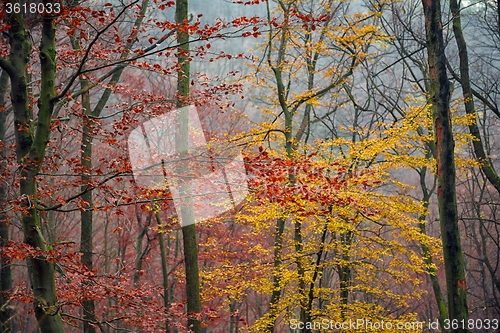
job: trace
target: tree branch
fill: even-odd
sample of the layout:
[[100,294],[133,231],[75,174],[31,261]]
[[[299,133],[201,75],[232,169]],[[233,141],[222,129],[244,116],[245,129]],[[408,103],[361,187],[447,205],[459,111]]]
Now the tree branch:
[[92,40],[87,48],[83,57],[81,61],[78,69],[74,75],[72,76],[67,85],[60,94],[51,99],[51,102],[54,103],[64,97],[71,87],[78,76],[84,73],[83,68],[84,67],[91,50],[94,45],[99,39],[102,34],[112,27],[125,12],[127,9],[137,3],[140,0],[136,0],[130,4],[125,6],[115,18],[103,29],[97,32],[96,36]]
[[12,77],[15,73],[15,69],[12,65],[9,60],[5,59],[4,57],[0,57],[0,68],[6,71],[9,75],[9,77]]
[[59,203],[55,205],[51,206],[47,206],[42,203],[39,203],[45,208],[41,208],[37,207],[38,210],[43,211],[47,211],[56,210],[64,205],[81,196],[103,185],[110,180],[111,180],[119,176],[126,175],[126,173],[122,172],[120,172],[106,178],[102,181],[95,185],[87,185],[85,189],[82,191],[76,194],[65,199],[63,199],[64,203]]

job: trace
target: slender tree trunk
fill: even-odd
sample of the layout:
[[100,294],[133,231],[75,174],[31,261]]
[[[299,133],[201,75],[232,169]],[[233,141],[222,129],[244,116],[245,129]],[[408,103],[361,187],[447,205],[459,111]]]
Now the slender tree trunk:
[[[151,247],[147,238],[147,233],[150,227],[151,220],[153,216],[149,215],[146,218],[146,223],[142,223],[141,214],[142,212],[138,210],[138,207],[136,207],[136,217],[138,224],[139,230],[136,239],[136,256],[135,263],[134,282],[134,286],[138,287],[139,285],[141,275],[140,272],[142,270],[144,259]],[[145,236],[147,241],[146,247],[143,246],[143,240]]]
[[[158,233],[159,241],[162,272],[163,290],[164,294],[163,296],[165,309],[168,310],[169,308],[169,287],[168,283],[167,258],[165,247],[164,235],[165,229],[163,225],[161,220],[160,213],[155,206],[155,217],[157,222],[158,228]],[[165,323],[165,329],[166,333],[170,333],[170,324],[168,320]]]
[[[266,332],[273,333],[275,328],[275,323],[278,316],[278,304],[281,297],[281,273],[283,258],[282,259],[283,239],[283,234],[287,217],[281,217],[277,219],[274,238],[273,286],[273,290],[270,301],[269,308],[269,322],[266,328]],[[291,113],[288,108],[285,98],[285,90],[280,69],[276,67],[271,66],[276,78],[280,105],[283,111],[285,118],[285,143],[286,157],[290,159],[293,155],[293,139],[292,132],[293,118]],[[300,275],[302,270],[302,265],[300,255],[302,250],[301,227],[300,222],[296,221],[294,230],[295,246],[297,254],[296,264]],[[299,283],[300,294],[302,297],[305,292],[305,286],[302,279]],[[301,319],[305,318],[303,303],[301,296],[300,313]],[[290,173],[288,183],[291,184],[295,181]],[[299,275],[299,281],[301,278]]]
[[[439,313],[439,321],[440,327],[444,327],[446,318],[448,317],[445,300],[439,282],[434,265],[431,252],[428,246],[424,243],[420,243],[422,251],[422,255],[427,266],[427,275],[430,279]],[[424,203],[425,208],[429,206],[429,201],[433,191],[428,189],[425,182],[425,178],[427,173],[427,168],[423,167],[420,171],[420,186],[423,192],[423,197],[420,201]],[[427,235],[426,230],[426,215],[422,214],[419,218],[419,227],[422,234]],[[432,155],[428,153],[429,157]]]
[[[290,159],[293,155],[294,145],[292,132],[293,116],[288,107],[286,99],[286,90],[283,81],[281,67],[285,53],[287,42],[287,33],[283,31],[280,39],[277,64],[273,65],[271,60],[272,40],[272,32],[270,30],[268,50],[268,64],[275,76],[279,103],[285,118],[285,146],[286,156]],[[283,246],[283,236],[286,220],[284,216],[277,219],[274,236],[274,251],[273,274],[273,289],[269,305],[268,322],[266,326],[266,333],[273,333],[275,330],[275,324],[279,311],[278,307],[281,296],[282,287],[281,284],[281,273],[283,260],[282,256]],[[301,251],[301,241],[300,226],[295,225],[296,251]],[[269,1],[266,1],[267,7],[268,21],[270,22],[271,11],[269,5]],[[289,11],[284,9],[285,21],[285,28],[288,23]],[[300,317],[304,318],[303,303],[301,300],[300,309]],[[296,262],[299,271],[301,268],[300,257]],[[302,284],[298,287],[301,289],[300,294],[302,295],[305,289]],[[292,178],[287,181],[292,181]]]
[[498,37],[500,40],[500,0],[498,0],[496,1],[497,7],[497,29]]
[[[88,270],[93,270],[93,264],[93,196],[92,191],[88,191],[81,196],[82,200],[88,204],[85,210],[81,212],[81,224],[80,247],[80,251],[82,255],[81,261]],[[84,172],[81,176],[81,189],[83,193],[90,184],[92,180],[92,141],[93,141],[90,124],[90,119],[86,116],[91,113],[90,95],[87,91],[82,96],[82,103],[83,107],[86,112],[83,119],[83,126],[81,150],[82,149],[81,162]],[[83,333],[96,333],[95,327],[89,323],[96,321],[94,300],[91,299],[82,301],[84,323]],[[86,88],[88,84],[86,79],[81,79],[81,89]]]
[[[445,53],[439,0],[422,0],[424,10],[426,33],[426,43],[428,58],[430,89],[430,101],[432,105],[432,111],[435,130],[437,153],[437,170],[438,186],[437,191],[439,212],[447,288],[449,319],[467,323],[468,317],[467,298],[464,262],[459,230],[456,197],[454,146],[450,112],[450,84],[447,77]],[[460,327],[451,331],[458,333],[469,332],[464,328]]]
[[[173,255],[174,262],[178,262],[177,261],[180,255],[180,234],[179,230],[176,230],[175,235],[175,241]],[[170,279],[169,296],[169,303],[170,305],[173,301],[174,303],[174,298],[176,287],[176,277],[174,276]],[[172,244],[171,243],[171,238],[167,236],[167,248],[171,248]],[[178,333],[179,330],[176,326],[172,325],[171,330],[172,328],[172,333]]]
[[[20,166],[21,179],[20,184],[20,195],[23,200],[21,206],[24,210],[22,221],[25,242],[33,247],[42,250],[47,250],[47,244],[41,232],[41,223],[39,211],[35,208],[35,201],[37,197],[37,184],[36,177],[43,162],[50,135],[50,125],[53,108],[53,99],[55,95],[55,35],[54,18],[48,16],[42,17],[42,33],[40,46],[41,83],[38,104],[38,120],[36,126],[36,131],[32,128],[33,112],[30,108],[28,98],[29,84],[27,80],[28,74],[26,69],[30,59],[31,49],[31,39],[24,27],[23,15],[14,13],[9,16],[8,20],[11,26],[9,30],[10,40],[10,60],[0,59],[0,65],[9,75],[11,82],[11,100],[13,104],[17,161]],[[62,333],[64,329],[56,294],[54,263],[47,261],[44,256],[28,258],[28,267],[31,286],[33,291],[35,314],[42,333]]]
[[[0,332],[3,333],[12,332],[12,318],[13,312],[11,309],[10,300],[6,297],[5,293],[9,291],[12,287],[12,277],[11,266],[7,264],[8,258],[2,256],[0,259]],[[8,113],[6,109],[5,100],[8,84],[8,76],[6,72],[0,69],[0,140],[3,144],[0,148],[0,170],[7,171],[5,140],[6,130],[6,122]],[[7,183],[0,178],[0,248],[9,242],[9,222],[8,217],[4,210],[7,206]]]
[[[182,229],[186,280],[188,327],[193,333],[201,333],[201,322],[199,318],[201,307],[198,262],[198,252],[194,220],[193,199],[190,197],[191,189],[187,179],[181,179],[179,192],[185,194],[186,203],[182,205],[180,214],[183,225]],[[181,69],[178,71],[177,88],[177,92],[178,96],[176,105],[178,109],[186,107],[189,96],[190,78],[189,47],[189,34],[181,28],[177,30],[178,54],[178,63]],[[181,119],[178,120],[179,125],[177,129],[176,142],[176,150],[182,154],[188,150],[188,127],[189,121],[188,116],[188,112],[182,112]],[[176,23],[182,24],[188,21],[188,0],[176,0]]]
[[[91,104],[88,79],[80,78],[80,86],[83,92],[81,96],[83,109],[84,109],[81,151],[82,151],[81,162],[85,172],[81,175],[81,189],[83,193],[92,181],[92,148],[93,142],[92,125],[92,119],[100,116],[112,93],[112,88],[117,85],[125,68],[124,64],[114,67],[114,72],[108,84],[111,87],[106,88],[93,109]],[[81,226],[80,249],[82,253],[82,262],[88,270],[93,270],[93,195],[92,191],[88,191],[81,196],[82,200],[88,204],[85,211],[81,211]],[[130,39],[121,55],[121,59],[126,59],[129,55],[132,48],[136,40],[137,32],[142,24],[147,9],[149,4],[149,0],[143,0],[141,4],[141,9],[140,14],[135,20]],[[95,327],[89,323],[96,321],[94,301],[91,299],[82,301],[84,320],[84,333],[96,333]],[[71,36],[72,47],[76,50],[80,50],[80,45],[74,36]]]
[[239,332],[238,325],[239,321],[238,320],[238,315],[233,315],[235,312],[237,308],[237,302],[234,300],[229,300],[230,302],[230,315],[231,313],[230,322],[229,333],[237,333]]
[[278,305],[281,295],[281,275],[280,270],[282,266],[282,261],[283,235],[285,224],[286,218],[278,218],[275,229],[274,238],[274,249],[273,272],[273,289],[269,305],[269,322],[266,328],[266,333],[274,333],[275,322],[278,315]]
[[[201,311],[200,289],[199,284],[198,257],[198,251],[197,246],[195,225],[191,224],[182,228],[183,234],[184,260],[185,264],[186,278],[187,308],[188,316],[188,325],[190,330],[194,333],[201,333],[201,322],[198,317]],[[189,214],[183,214],[184,218]]]
[[[450,0],[450,7],[453,17],[453,30],[458,49],[458,53],[460,62],[460,82],[462,89],[466,114],[473,116],[477,122],[477,116],[475,111],[473,95],[471,84],[470,82],[467,46],[462,30],[461,23],[460,7],[456,0]],[[476,139],[472,141],[475,156],[481,164],[481,169],[490,183],[494,186],[498,193],[500,194],[500,179],[490,159],[487,155],[484,149],[479,127],[475,121],[474,123],[469,125],[469,131]]]
[[343,321],[347,320],[348,313],[349,293],[349,287],[351,283],[351,268],[349,264],[345,264],[351,260],[351,249],[353,237],[353,232],[349,231],[340,233],[340,241],[341,251],[340,256],[343,263],[338,266],[339,281],[340,287],[341,316],[341,320]]

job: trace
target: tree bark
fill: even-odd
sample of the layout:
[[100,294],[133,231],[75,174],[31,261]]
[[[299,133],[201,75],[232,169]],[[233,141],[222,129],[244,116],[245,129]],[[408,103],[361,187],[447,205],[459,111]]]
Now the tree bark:
[[[36,177],[43,162],[50,134],[50,123],[54,104],[56,63],[54,17],[44,16],[42,20],[42,33],[40,47],[41,84],[38,102],[38,119],[35,132],[33,125],[33,112],[29,105],[28,94],[29,88],[27,66],[30,60],[31,48],[30,36],[24,29],[23,15],[14,13],[9,16],[8,20],[10,25],[9,34],[10,51],[9,60],[0,59],[0,65],[9,75],[11,83],[11,98],[14,115],[16,154],[21,176],[20,185],[20,196],[23,200],[21,205],[24,210],[22,221],[24,240],[29,245],[42,251],[47,250],[47,244],[41,232],[40,215],[35,206],[37,195],[37,184]],[[29,276],[34,298],[35,313],[41,333],[63,333],[64,329],[56,294],[54,263],[48,261],[42,256],[28,258]]]
[[[92,120],[99,117],[110,98],[113,90],[110,88],[117,85],[126,66],[122,64],[115,67],[107,88],[106,88],[94,107],[92,109],[90,90],[88,80],[82,77],[80,80],[80,86],[82,91],[81,98],[84,111],[81,149],[82,153],[81,158],[81,163],[85,171],[81,176],[81,189],[84,193],[80,198],[89,205],[81,213],[80,251],[82,252],[82,262],[88,270],[93,270],[93,195],[92,191],[85,192],[87,188],[93,179],[92,174],[93,163],[92,162],[92,147],[93,143],[92,126]],[[149,0],[142,0],[140,15],[136,19],[130,37],[130,42],[127,43],[121,55],[121,59],[127,59],[133,46],[137,39],[137,32],[141,26],[143,21],[149,4]],[[90,299],[82,302],[83,307],[84,325],[83,333],[96,333],[95,327],[89,323],[96,321],[94,300]],[[80,50],[80,45],[73,34],[71,41],[73,49]],[[85,71],[85,65],[81,68]]]
[[[89,270],[93,270],[93,208],[93,196],[92,191],[88,191],[81,196],[82,200],[88,204],[85,210],[81,212],[81,223],[80,246],[80,251],[82,254],[81,260],[84,266]],[[92,180],[92,143],[93,139],[89,122],[92,121],[87,116],[91,111],[90,96],[89,92],[85,92],[82,96],[82,104],[86,113],[83,119],[83,125],[81,151],[82,149],[81,161],[84,172],[81,176],[81,189],[83,193],[90,184]],[[95,304],[93,300],[82,300],[83,316],[84,320],[83,325],[83,333],[96,333],[95,327],[89,322],[95,322]],[[88,84],[87,80],[81,78],[81,88],[84,89]]]
[[[160,213],[155,203],[155,217],[157,222],[158,228],[158,232],[160,252],[162,272],[163,291],[164,293],[163,297],[165,309],[168,309],[170,305],[169,301],[170,297],[169,294],[168,275],[167,264],[168,266],[167,256],[165,248],[165,244],[164,237],[165,228],[161,220]],[[170,332],[170,324],[168,320],[166,320],[165,325],[165,332],[168,333]]]
[[[186,226],[182,227],[186,283],[188,323],[188,329],[195,333],[201,333],[201,322],[199,318],[201,307],[198,262],[198,252],[196,236],[196,230],[194,222],[194,213],[192,199],[189,195],[191,192],[190,184],[181,178],[180,183],[180,193],[185,193],[187,202],[182,205],[180,214],[182,223]],[[190,84],[189,40],[189,35],[182,26],[177,29],[178,55],[178,63],[180,67],[177,80],[177,100],[176,105],[178,109],[186,107],[188,103]],[[176,150],[179,152],[187,152],[188,148],[188,112],[182,112],[182,119],[178,119],[179,124],[176,135]],[[188,0],[176,0],[176,23],[182,25],[188,21]]]
[[[286,156],[290,159],[293,155],[293,137],[292,132],[293,116],[289,109],[286,99],[286,90],[283,81],[281,67],[284,58],[288,40],[286,36],[287,32],[281,32],[281,36],[279,44],[277,65],[273,65],[271,60],[272,40],[272,30],[270,30],[268,46],[268,65],[273,72],[275,77],[279,103],[285,119],[284,125],[285,145]],[[273,289],[269,305],[269,317],[265,333],[273,333],[275,330],[275,325],[279,312],[278,306],[281,296],[282,289],[281,282],[282,279],[281,274],[283,260],[282,256],[283,246],[283,237],[286,221],[286,217],[284,216],[277,219],[274,235],[274,250],[273,273]],[[296,251],[301,251],[300,226],[296,224],[294,234],[296,241]],[[286,29],[288,24],[289,8],[282,7],[285,17],[284,29]],[[266,0],[268,20],[270,22],[271,11],[269,5],[269,1]],[[303,302],[300,303],[300,315],[303,320],[304,315],[303,308]],[[303,283],[299,282],[301,296],[305,289]],[[296,263],[300,269],[301,263],[299,259]],[[288,182],[293,181],[289,178]]]
[[[11,266],[7,264],[8,258],[2,256],[0,259],[0,333],[12,332],[12,318],[13,312],[11,309],[10,300],[6,297],[6,293],[12,288],[12,277]],[[1,70],[0,79],[0,140],[3,144],[0,148],[0,170],[7,171],[5,139],[6,131],[6,123],[8,112],[6,108],[5,97],[7,93],[8,83],[8,74],[3,70]],[[7,183],[0,178],[0,247],[5,246],[9,240],[9,220],[7,215],[4,210],[7,206]]]
[[474,154],[481,164],[481,169],[488,180],[495,188],[500,195],[500,178],[497,173],[490,158],[486,154],[483,144],[483,142],[477,122],[477,116],[475,111],[472,87],[470,82],[467,46],[462,30],[461,23],[460,7],[456,0],[450,0],[450,7],[453,17],[453,30],[456,43],[457,43],[460,67],[460,82],[462,89],[466,114],[474,116],[475,122],[469,126],[469,132],[477,139],[472,141]]
[[[437,152],[437,171],[438,185],[437,192],[446,279],[448,303],[448,313],[451,320],[468,322],[468,315],[464,261],[461,245],[456,196],[455,164],[454,157],[454,142],[451,123],[450,108],[450,84],[447,77],[445,53],[439,0],[422,0],[426,31],[426,44],[428,56],[430,96],[435,133]],[[451,331],[458,333],[469,332],[464,328],[458,328]]]
[[[420,245],[422,250],[422,255],[427,266],[427,275],[430,279],[439,313],[439,317],[438,318],[440,327],[444,327],[446,318],[448,317],[445,300],[438,278],[436,274],[437,270],[435,269],[431,251],[427,245],[420,241]],[[423,194],[421,201],[426,209],[428,208],[430,199],[435,186],[429,190],[426,185],[425,180],[427,172],[427,167],[422,167],[419,172],[420,176],[420,184]],[[426,229],[426,214],[419,215],[419,227],[422,234],[427,236]],[[428,150],[427,157],[430,157],[432,149]]]

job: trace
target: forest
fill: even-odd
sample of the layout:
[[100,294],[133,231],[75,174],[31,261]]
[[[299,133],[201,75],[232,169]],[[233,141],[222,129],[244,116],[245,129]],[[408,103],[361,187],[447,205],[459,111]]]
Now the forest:
[[500,1],[475,0],[1,0],[0,15],[0,333],[30,332],[51,333],[185,332],[202,333],[390,333],[492,333],[500,331],[500,193]]

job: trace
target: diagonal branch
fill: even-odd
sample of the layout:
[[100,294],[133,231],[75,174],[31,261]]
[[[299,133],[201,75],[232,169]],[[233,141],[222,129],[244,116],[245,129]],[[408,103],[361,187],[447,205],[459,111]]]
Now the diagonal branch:
[[51,101],[53,103],[59,100],[65,96],[68,92],[76,79],[84,72],[83,69],[88,58],[91,50],[95,43],[99,40],[100,36],[112,27],[125,12],[129,8],[138,2],[140,0],[135,0],[135,1],[124,7],[122,9],[116,17],[103,29],[97,32],[96,36],[92,40],[87,48],[83,57],[81,61],[78,69],[74,75],[72,76],[67,85],[61,92],[60,94],[52,98]]
[[[496,105],[495,105],[491,102],[487,100],[487,98],[482,95],[476,90],[471,87],[472,94],[477,98],[491,110],[496,116],[500,118],[500,111]],[[456,81],[462,85],[462,79],[453,69],[449,63],[448,61],[447,63],[447,67],[452,76]]]
[[63,199],[64,203],[59,203],[55,205],[51,206],[46,206],[45,204],[41,203],[39,204],[43,206],[43,208],[41,208],[37,207],[38,210],[43,211],[49,211],[56,210],[64,205],[85,194],[103,185],[107,182],[117,177],[124,175],[126,175],[127,174],[123,172],[119,172],[106,178],[100,182],[94,185],[88,184],[83,191],[80,192],[65,199]]
[[351,64],[348,71],[338,79],[334,82],[324,88],[317,91],[312,94],[295,101],[291,103],[289,107],[292,108],[292,113],[296,111],[302,104],[312,99],[323,96],[327,93],[332,89],[338,86],[343,83],[346,79],[352,75],[355,67],[356,67],[357,58],[353,57]]
[[3,57],[0,57],[0,68],[6,71],[9,75],[9,77],[13,77],[11,76],[15,75],[15,69],[12,65],[11,62]]

